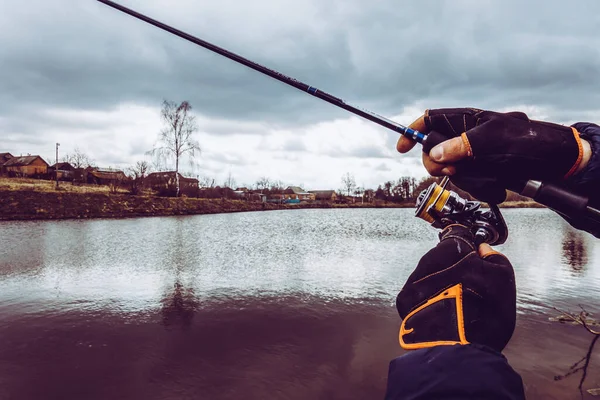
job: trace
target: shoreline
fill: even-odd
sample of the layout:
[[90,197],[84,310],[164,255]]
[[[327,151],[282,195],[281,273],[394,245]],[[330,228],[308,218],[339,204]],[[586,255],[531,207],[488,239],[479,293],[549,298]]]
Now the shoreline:
[[225,213],[320,208],[410,208],[415,207],[413,203],[392,204],[313,204],[309,203],[291,204],[280,204],[253,202],[243,200],[223,199],[203,199],[183,197],[175,198],[152,196],[138,196],[126,194],[90,193],[37,191],[33,190],[18,190],[16,191],[0,191],[0,221],[37,220],[87,219],[100,218],[131,218],[161,216],[194,215]]
[[[102,218],[131,218],[161,216],[192,215],[261,211],[307,209],[321,208],[325,209],[372,208],[414,208],[414,203],[366,203],[342,204],[320,203],[281,204],[253,202],[243,200],[223,199],[174,198],[143,195],[139,196],[119,193],[113,194],[98,192],[39,191],[31,190],[0,190],[0,221],[37,220],[87,219]],[[544,207],[532,202],[514,202],[501,204],[501,208],[531,208]]]

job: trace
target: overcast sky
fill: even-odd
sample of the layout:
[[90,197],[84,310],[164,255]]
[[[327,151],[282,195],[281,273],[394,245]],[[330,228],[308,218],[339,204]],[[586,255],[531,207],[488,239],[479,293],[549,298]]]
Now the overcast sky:
[[[223,182],[230,171],[239,185],[251,185],[262,176],[311,189],[340,188],[343,173],[354,173],[358,185],[369,187],[404,175],[425,176],[417,147],[408,156],[395,153],[396,134],[126,15],[93,0],[0,0],[0,152],[39,154],[53,163],[55,142],[61,142],[60,153],[69,153],[77,146],[103,167],[126,167],[148,157],[144,153],[153,147],[161,128],[160,107],[162,100],[190,101],[197,116],[202,153],[193,169],[185,165],[186,172]],[[230,0],[208,1],[174,0],[121,0],[120,3],[406,125],[428,108],[467,106],[499,110],[521,110],[536,118],[567,124],[578,121],[600,121],[600,2],[594,0],[574,1],[424,1],[400,2],[396,0]]]

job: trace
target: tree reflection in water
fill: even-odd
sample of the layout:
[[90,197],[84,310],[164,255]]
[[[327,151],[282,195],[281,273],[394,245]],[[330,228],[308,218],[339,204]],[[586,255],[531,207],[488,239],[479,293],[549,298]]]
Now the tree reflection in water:
[[172,293],[166,293],[161,302],[162,304],[161,312],[163,325],[166,327],[179,326],[185,329],[189,328],[190,326],[199,303],[196,298],[194,290],[191,288],[185,288],[177,276]]
[[172,243],[168,244],[171,251],[166,262],[173,266],[174,272],[174,281],[172,290],[167,290],[161,301],[161,305],[162,322],[165,327],[175,327],[179,326],[183,329],[188,329],[191,325],[194,315],[197,310],[199,303],[197,299],[192,284],[187,287],[182,283],[184,279],[183,274],[188,270],[191,257],[187,254],[187,250],[184,241],[184,235],[182,223],[178,223],[175,227],[172,238]]
[[572,270],[576,272],[583,272],[588,263],[588,252],[587,245],[584,234],[569,227],[565,227],[562,245],[562,255],[564,262],[571,266]]

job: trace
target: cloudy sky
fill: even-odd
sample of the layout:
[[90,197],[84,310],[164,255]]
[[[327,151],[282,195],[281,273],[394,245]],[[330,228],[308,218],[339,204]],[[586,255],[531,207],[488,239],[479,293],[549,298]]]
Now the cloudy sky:
[[[418,147],[406,156],[395,153],[396,134],[126,15],[93,0],[0,0],[0,152],[39,154],[53,161],[54,143],[61,142],[60,153],[69,153],[77,146],[103,167],[126,167],[148,157],[144,153],[153,147],[161,127],[160,106],[163,99],[191,102],[197,117],[202,153],[193,169],[186,165],[187,172],[222,183],[230,172],[239,185],[251,185],[261,176],[312,189],[341,187],[341,174],[353,172],[359,185],[370,187],[403,175],[424,176]],[[428,108],[468,106],[499,110],[522,110],[532,117],[566,124],[581,120],[600,122],[600,2],[593,0],[567,1],[445,1],[401,2],[394,0],[205,0],[124,0],[120,3],[406,125]]]

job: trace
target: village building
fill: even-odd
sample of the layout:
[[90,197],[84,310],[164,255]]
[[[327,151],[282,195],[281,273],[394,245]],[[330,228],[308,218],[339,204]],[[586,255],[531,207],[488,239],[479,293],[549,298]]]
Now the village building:
[[48,172],[49,164],[38,155],[29,155],[27,156],[19,156],[10,158],[2,164],[2,169],[3,173],[11,177],[30,177],[39,178],[45,176]]
[[108,169],[104,168],[88,167],[83,170],[83,181],[90,184],[105,185],[111,185],[119,184],[129,179],[128,178],[123,171],[109,168]]
[[283,203],[285,200],[285,194],[273,193],[268,196],[266,201],[270,203]]
[[0,153],[0,165],[4,164],[5,162],[14,157],[11,153],[5,152],[7,153]]
[[75,169],[70,163],[66,162],[63,162],[52,165],[50,168],[49,166],[50,178],[55,180],[57,175],[59,180],[72,181],[74,177]]
[[[155,172],[148,175],[144,181],[144,186],[156,191],[175,190],[176,186],[176,175],[175,171],[168,171],[164,172]],[[198,179],[192,178],[187,178],[178,173],[179,179],[180,192],[184,194],[191,194],[196,195],[199,188],[199,183]]]
[[252,194],[248,194],[247,199],[250,201],[254,201],[264,203],[267,201],[267,196],[266,194],[258,193],[250,193]]
[[13,158],[12,154],[7,152],[5,153],[0,153],[0,175],[4,175],[5,173],[3,166],[5,162],[12,158]]
[[247,192],[240,190],[234,190],[233,193],[236,198],[245,199],[247,194]]
[[299,201],[311,201],[315,200],[315,195],[306,191],[300,187],[294,186],[290,186],[285,189],[283,194],[286,201],[294,200]]
[[333,203],[337,201],[338,197],[335,191],[336,190],[313,190],[308,192],[312,194],[315,196],[315,200],[319,202],[329,202]]

